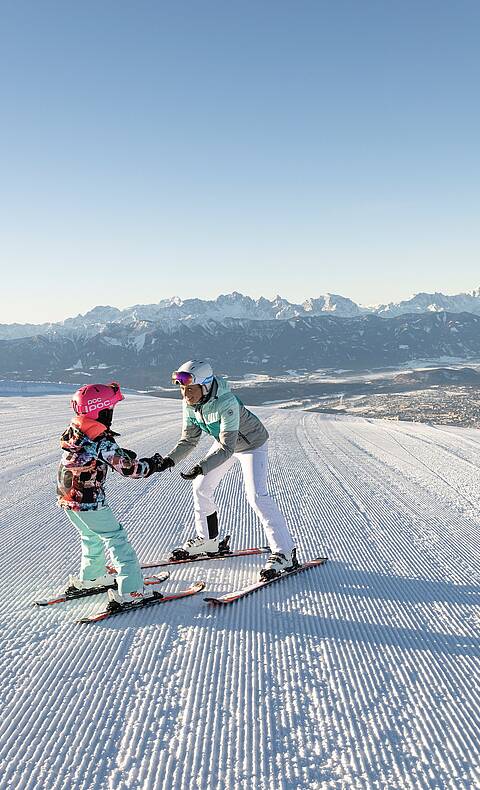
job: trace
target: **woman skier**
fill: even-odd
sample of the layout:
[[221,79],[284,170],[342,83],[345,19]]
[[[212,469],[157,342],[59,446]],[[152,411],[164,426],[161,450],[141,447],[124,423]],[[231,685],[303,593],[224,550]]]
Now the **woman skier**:
[[204,431],[214,437],[214,443],[204,458],[182,477],[193,482],[193,493],[196,536],[174,551],[183,556],[218,552],[219,544],[217,508],[213,497],[215,490],[223,477],[238,459],[241,465],[246,494],[249,503],[262,522],[271,552],[265,567],[261,572],[261,578],[268,579],[297,566],[296,551],[283,515],[267,491],[266,483],[268,459],[268,432],[257,416],[250,412],[230,389],[226,379],[214,376],[211,365],[206,361],[190,360],[172,374],[172,381],[180,387],[183,400],[183,424],[181,438],[159,465],[159,472],[172,467],[192,452]]
[[[117,434],[111,428],[114,406],[124,398],[117,383],[106,384],[90,384],[82,387],[72,396],[71,405],[76,415],[61,437],[62,457],[58,471],[57,493],[58,505],[65,510],[66,515],[80,533],[82,552],[79,577],[69,576],[69,586],[77,589],[108,588],[109,607],[111,611],[127,603],[141,603],[144,598],[154,594],[144,587],[139,561],[123,527],[116,519],[106,502],[104,483],[109,467],[127,478],[144,478],[159,470],[161,455],[138,459],[133,451],[121,448],[116,441]],[[105,572],[104,548],[109,549],[118,575],[115,577]],[[118,586],[114,589],[115,578]]]

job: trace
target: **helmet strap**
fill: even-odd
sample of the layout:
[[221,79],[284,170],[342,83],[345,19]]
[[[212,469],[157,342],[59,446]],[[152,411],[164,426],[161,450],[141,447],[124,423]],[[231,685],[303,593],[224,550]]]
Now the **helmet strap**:
[[215,379],[213,379],[210,385],[201,385],[202,389],[203,396],[200,402],[203,404],[209,400],[213,392],[214,384],[215,383]]

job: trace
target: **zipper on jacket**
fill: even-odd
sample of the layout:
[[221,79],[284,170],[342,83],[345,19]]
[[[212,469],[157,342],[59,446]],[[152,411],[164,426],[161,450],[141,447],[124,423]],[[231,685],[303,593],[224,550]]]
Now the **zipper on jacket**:
[[201,419],[202,422],[205,428],[205,432],[209,434],[210,435],[212,435],[208,429],[206,422],[204,418],[201,406],[197,409],[199,410],[195,409],[195,411],[198,411],[200,415]]

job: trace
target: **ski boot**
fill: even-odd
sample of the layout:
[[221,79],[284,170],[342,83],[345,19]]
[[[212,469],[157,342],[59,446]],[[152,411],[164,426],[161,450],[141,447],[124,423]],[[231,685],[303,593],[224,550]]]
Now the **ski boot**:
[[146,599],[154,597],[163,597],[162,594],[152,590],[143,590],[120,594],[117,589],[110,589],[107,591],[108,599],[106,610],[110,612],[118,611],[120,609],[129,609],[143,604]]
[[93,580],[82,580],[79,578],[71,575],[69,578],[68,586],[64,593],[66,593],[84,590],[89,590],[97,588],[115,588],[117,583],[114,576],[108,573]]
[[205,539],[205,538],[198,536],[188,540],[180,547],[173,549],[171,555],[171,559],[174,560],[188,559],[200,555],[208,555],[217,554],[219,551],[219,537]]
[[205,539],[199,536],[188,540],[180,547],[172,549],[170,560],[187,560],[199,556],[223,556],[230,553],[230,549],[229,544],[230,536],[226,535],[221,541],[218,535],[215,537]]
[[229,544],[230,536],[226,536],[220,541],[218,533],[218,517],[216,511],[206,517],[209,538],[205,538],[197,535],[196,537],[188,540],[180,547],[172,549],[170,560],[187,560],[202,555],[211,557],[218,555],[224,555],[230,553]]
[[291,552],[272,552],[267,561],[264,568],[261,569],[260,574],[260,581],[267,581],[276,577],[287,571],[291,571],[299,565],[296,555],[296,550],[294,547]]

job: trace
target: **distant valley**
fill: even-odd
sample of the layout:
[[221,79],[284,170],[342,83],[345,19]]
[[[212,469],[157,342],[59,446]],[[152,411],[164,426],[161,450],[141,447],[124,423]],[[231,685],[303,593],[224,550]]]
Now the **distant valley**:
[[328,370],[369,371],[434,361],[448,365],[480,359],[480,290],[448,297],[438,293],[417,295],[404,302],[365,308],[342,296],[327,294],[295,305],[278,296],[273,301],[263,298],[255,300],[236,292],[208,301],[198,299],[182,300],[176,298],[149,305],[138,305],[124,310],[99,306],[86,314],[50,325],[0,325],[0,378],[5,380],[61,382],[74,385],[89,380],[118,379],[124,386],[145,391],[169,392],[171,371],[183,361],[194,357],[210,359],[216,372],[242,381],[256,376],[272,379],[286,377],[289,382]]

